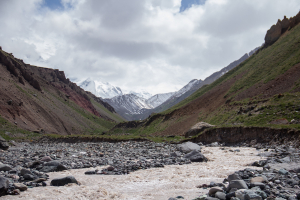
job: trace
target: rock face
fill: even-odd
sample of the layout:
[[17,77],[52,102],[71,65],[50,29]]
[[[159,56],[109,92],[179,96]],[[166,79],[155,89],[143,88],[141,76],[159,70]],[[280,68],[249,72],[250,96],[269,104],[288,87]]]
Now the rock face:
[[278,40],[281,35],[281,31],[282,29],[280,20],[278,20],[277,24],[272,26],[267,32],[266,36],[265,37],[265,43],[269,45],[271,45],[276,41]]
[[209,124],[205,122],[200,122],[191,127],[191,129],[185,133],[185,137],[188,137],[196,135],[200,133],[206,129],[209,128],[214,127],[214,125]]
[[300,11],[295,17],[291,17],[289,20],[285,15],[284,18],[282,21],[280,20],[267,31],[265,38],[265,47],[271,45],[279,39],[281,35],[287,31],[287,30],[292,28],[298,24],[300,23]]

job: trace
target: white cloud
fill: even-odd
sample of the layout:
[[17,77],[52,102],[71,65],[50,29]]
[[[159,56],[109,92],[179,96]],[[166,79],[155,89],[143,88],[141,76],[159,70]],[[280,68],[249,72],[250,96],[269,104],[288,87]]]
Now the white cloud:
[[65,10],[52,10],[42,7],[43,0],[1,0],[0,5],[0,45],[7,51],[24,60],[28,63],[64,70],[68,76],[81,78],[93,77],[120,87],[126,90],[147,90],[153,94],[172,91],[179,89],[193,79],[203,79],[263,43],[265,34],[272,24],[276,23],[278,18],[282,19],[284,15],[288,17],[294,16],[299,11],[300,5],[299,0],[264,0],[207,0],[204,5],[193,6],[189,9],[179,14],[180,0],[125,0],[121,1],[113,0],[62,0]]

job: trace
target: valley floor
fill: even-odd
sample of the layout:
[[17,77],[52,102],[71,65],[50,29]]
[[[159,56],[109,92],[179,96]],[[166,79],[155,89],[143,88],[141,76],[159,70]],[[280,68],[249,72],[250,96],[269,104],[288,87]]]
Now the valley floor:
[[[49,173],[50,176],[46,184],[50,186],[50,181],[54,178],[72,175],[82,184],[80,185],[71,184],[67,186],[59,187],[52,186],[31,188],[17,196],[5,196],[1,199],[13,200],[11,199],[104,199],[126,199],[130,200],[139,199],[168,199],[172,197],[182,196],[186,199],[193,199],[207,193],[207,190],[195,187],[204,184],[208,184],[212,181],[218,182],[222,182],[224,178],[236,171],[249,167],[251,168],[262,169],[248,165],[264,158],[257,155],[264,150],[256,150],[255,148],[237,147],[205,147],[200,151],[210,160],[206,163],[195,163],[184,165],[165,165],[164,168],[152,168],[144,170],[139,170],[126,175],[87,175],[83,174],[89,169],[75,169],[58,172]],[[95,167],[99,169],[106,167]],[[233,151],[238,149],[241,151]]]

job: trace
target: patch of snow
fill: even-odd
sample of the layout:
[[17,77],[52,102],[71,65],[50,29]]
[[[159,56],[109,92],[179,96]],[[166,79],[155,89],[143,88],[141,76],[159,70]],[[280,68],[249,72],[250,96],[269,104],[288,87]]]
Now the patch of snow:
[[123,95],[123,94],[122,90],[118,87],[116,87],[106,82],[102,82],[98,80],[94,80],[90,78],[87,79],[83,81],[77,82],[77,85],[83,89],[92,93],[96,96],[98,97],[107,98],[112,98],[116,96]]

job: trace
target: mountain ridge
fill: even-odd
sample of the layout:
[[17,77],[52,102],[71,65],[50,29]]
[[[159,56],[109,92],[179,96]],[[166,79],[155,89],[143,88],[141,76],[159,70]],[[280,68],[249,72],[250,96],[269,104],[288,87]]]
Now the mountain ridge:
[[9,131],[16,132],[20,131],[25,138],[27,134],[37,133],[38,134],[52,134],[65,135],[93,133],[106,131],[118,122],[124,120],[115,112],[114,108],[92,94],[85,91],[65,77],[64,72],[59,70],[34,66],[24,63],[23,60],[15,58],[13,54],[5,52],[0,47],[0,94],[2,98],[0,106],[0,121],[2,126],[0,128],[0,134],[5,137],[4,132]]
[[[289,19],[291,22],[287,29],[280,26],[280,37],[274,36],[274,43],[265,43],[258,51],[235,67],[210,84],[203,86],[190,96],[174,106],[162,112],[152,115],[145,120],[129,124],[127,123],[120,123],[107,133],[111,135],[118,134],[121,132],[129,132],[134,135],[139,135],[151,137],[159,136],[164,137],[170,136],[175,137],[179,136],[184,137],[186,132],[194,125],[199,122],[203,121],[217,126],[213,129],[228,127],[241,127],[241,129],[245,129],[253,127],[265,127],[279,129],[300,130],[300,38],[300,11],[296,16]],[[270,30],[266,34],[266,39],[272,37]],[[193,137],[200,138],[203,132],[200,132]]]

